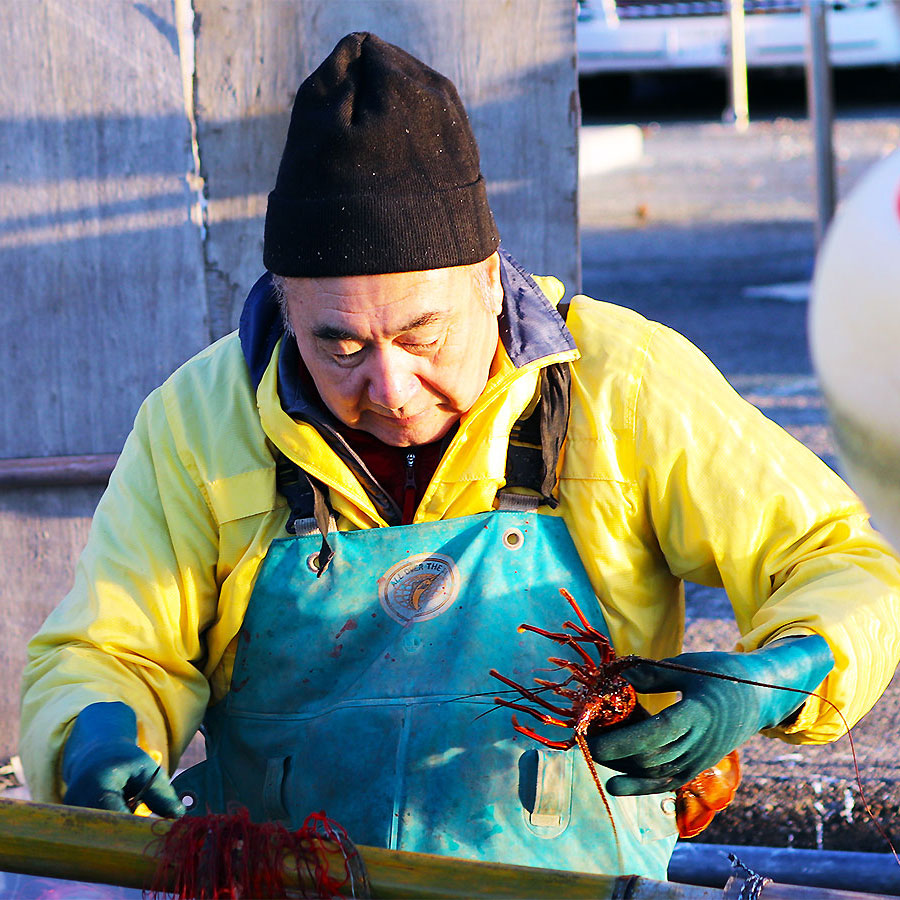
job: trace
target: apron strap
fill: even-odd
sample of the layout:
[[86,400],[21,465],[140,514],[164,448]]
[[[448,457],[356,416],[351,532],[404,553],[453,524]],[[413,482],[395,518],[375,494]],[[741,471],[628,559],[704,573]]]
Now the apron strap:
[[316,557],[317,577],[321,577],[333,558],[334,552],[327,539],[327,533],[335,528],[333,512],[329,505],[327,488],[279,451],[276,451],[276,488],[287,500],[291,511],[286,526],[286,531],[290,534],[299,536],[312,533],[317,529],[322,537],[322,545]]
[[496,509],[500,511],[507,511],[525,513],[535,513],[542,502],[542,498],[532,494],[517,494],[503,490],[499,490],[496,496]]

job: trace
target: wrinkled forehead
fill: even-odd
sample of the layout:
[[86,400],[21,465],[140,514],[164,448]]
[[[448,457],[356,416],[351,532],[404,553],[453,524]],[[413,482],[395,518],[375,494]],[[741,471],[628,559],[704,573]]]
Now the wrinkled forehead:
[[426,323],[433,324],[449,318],[455,320],[475,314],[483,294],[477,266],[457,266],[442,269],[370,275],[283,279],[284,294],[294,326],[319,332],[324,327],[347,330],[359,334],[371,331],[397,333]]

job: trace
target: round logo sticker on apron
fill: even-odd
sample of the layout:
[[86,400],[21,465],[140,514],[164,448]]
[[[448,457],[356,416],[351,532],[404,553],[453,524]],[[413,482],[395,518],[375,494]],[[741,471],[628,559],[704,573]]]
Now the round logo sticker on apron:
[[459,592],[460,582],[459,572],[454,560],[442,553],[413,555],[392,566],[378,579],[379,597],[382,607],[397,622],[404,625],[417,621],[424,621],[442,614],[453,604]]

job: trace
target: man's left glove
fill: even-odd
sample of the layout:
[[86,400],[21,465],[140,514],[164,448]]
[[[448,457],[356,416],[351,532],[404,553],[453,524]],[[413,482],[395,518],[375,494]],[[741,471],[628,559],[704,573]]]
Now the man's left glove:
[[77,717],[64,748],[62,760],[62,778],[68,788],[62,802],[72,805],[125,812],[133,812],[139,800],[153,812],[161,816],[173,818],[183,815],[186,811],[166,774],[137,744],[137,726],[135,712],[121,701],[90,704]]
[[[640,663],[621,673],[641,694],[681,691],[682,699],[656,715],[631,725],[587,737],[593,760],[622,773],[608,780],[607,788],[612,795],[648,794],[676,789],[716,763],[758,731],[780,724],[808,699],[802,694]],[[835,665],[828,643],[817,634],[778,641],[751,653],[701,652],[682,654],[667,661],[710,672],[768,684],[814,691]]]

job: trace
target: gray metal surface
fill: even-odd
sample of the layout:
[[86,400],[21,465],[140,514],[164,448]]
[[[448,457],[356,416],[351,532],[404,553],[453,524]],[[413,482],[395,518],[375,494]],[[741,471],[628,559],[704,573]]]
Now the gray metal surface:
[[0,365],[5,381],[0,411],[0,457],[117,452],[128,431],[140,400],[175,367],[208,342],[200,237],[190,218],[191,196],[186,179],[191,170],[190,133],[184,113],[180,63],[171,0],[144,3],[60,2],[15,3],[0,32],[0,211],[0,321],[5,339],[0,343]]
[[835,161],[833,145],[833,120],[834,112],[832,78],[828,52],[828,28],[825,0],[808,0],[805,13],[807,18],[808,40],[805,64],[808,108],[814,134],[816,174],[816,232],[817,246],[821,244],[828,225],[834,213],[836,201],[835,172]]

